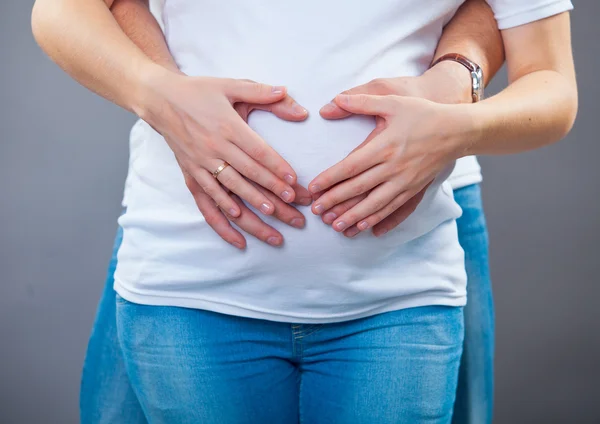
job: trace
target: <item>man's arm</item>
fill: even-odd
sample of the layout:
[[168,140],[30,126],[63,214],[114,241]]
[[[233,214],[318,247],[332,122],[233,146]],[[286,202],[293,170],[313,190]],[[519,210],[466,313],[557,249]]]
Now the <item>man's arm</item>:
[[116,21],[130,40],[134,42],[136,46],[152,60],[156,63],[168,69],[179,72],[178,68],[173,57],[170,52],[162,31],[158,23],[150,11],[148,0],[114,0],[110,10]]
[[[459,53],[476,63],[482,68],[486,85],[491,81],[504,62],[504,49],[502,37],[497,25],[493,12],[485,0],[467,0],[459,9],[453,18],[445,27],[434,56],[433,61],[445,54],[452,53]],[[455,62],[440,62],[436,67],[454,68],[458,87],[466,87],[467,96],[465,98],[468,102],[471,98],[471,92],[470,79],[463,66]]]

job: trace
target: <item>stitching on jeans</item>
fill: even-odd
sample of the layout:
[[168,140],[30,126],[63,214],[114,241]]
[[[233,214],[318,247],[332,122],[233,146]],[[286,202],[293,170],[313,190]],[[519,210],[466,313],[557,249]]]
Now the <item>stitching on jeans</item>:
[[299,370],[299,377],[298,398],[298,422],[299,424],[303,424],[303,419],[302,408],[303,404],[302,400],[303,376],[302,372],[303,371]]

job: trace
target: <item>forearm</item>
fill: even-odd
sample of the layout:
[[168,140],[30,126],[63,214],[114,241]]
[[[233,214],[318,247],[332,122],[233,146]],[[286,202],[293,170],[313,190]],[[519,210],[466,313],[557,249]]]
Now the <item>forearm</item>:
[[170,52],[160,26],[150,11],[148,4],[148,0],[115,0],[111,8],[111,11],[115,19],[123,31],[136,45],[141,50],[152,60],[156,63],[164,67],[173,71],[179,71],[175,61]]
[[144,76],[155,71],[157,67],[122,31],[109,10],[112,0],[37,0],[32,13],[32,25],[33,33],[40,47],[62,68],[77,81],[91,90],[126,109],[135,112],[140,106],[144,84]]
[[464,147],[463,154],[505,154],[516,153],[533,149],[556,142],[565,136],[572,128],[577,111],[577,89],[571,49],[569,15],[564,14],[507,31],[503,34],[507,48],[507,62],[509,73],[509,86],[498,94],[475,105],[465,105],[473,121],[473,133],[462,141]]
[[[504,49],[502,37],[497,25],[493,12],[485,0],[467,0],[459,9],[452,19],[445,27],[435,53],[433,61],[447,53],[458,53],[467,57],[482,68],[484,76],[484,82],[486,86],[504,63]],[[450,102],[471,102],[471,81],[469,72],[464,66],[452,61],[442,61],[425,73],[425,75],[437,78],[445,78],[450,80],[445,89],[436,85],[436,89],[447,91],[439,94],[441,101],[445,103]]]

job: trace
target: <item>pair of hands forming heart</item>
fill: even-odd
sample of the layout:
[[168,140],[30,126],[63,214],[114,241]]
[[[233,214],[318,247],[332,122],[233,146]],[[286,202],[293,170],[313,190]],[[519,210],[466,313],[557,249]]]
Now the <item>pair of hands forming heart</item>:
[[[353,113],[376,116],[377,126],[364,142],[339,163],[321,173],[309,185],[310,192],[297,184],[296,176],[290,165],[247,126],[249,113],[257,109],[266,110],[285,120],[302,122],[309,114],[288,95],[284,87],[274,87],[250,81],[186,76],[170,72],[152,77],[150,93],[140,116],[163,135],[173,151],[184,174],[186,183],[206,221],[223,239],[241,250],[247,245],[244,236],[232,226],[232,221],[242,230],[276,247],[283,244],[283,235],[262,221],[245,203],[296,228],[304,227],[305,217],[291,204],[312,205],[312,212],[321,215],[323,222],[349,238],[370,228],[377,237],[397,226],[416,209],[428,185],[447,164],[460,156],[460,144],[455,141],[468,125],[469,116],[462,110],[444,103],[469,102],[470,92],[459,84],[448,84],[448,80],[432,70],[422,76],[374,80],[339,95],[319,112],[324,119],[342,119]],[[224,160],[231,165],[220,173],[217,181],[211,174]]]

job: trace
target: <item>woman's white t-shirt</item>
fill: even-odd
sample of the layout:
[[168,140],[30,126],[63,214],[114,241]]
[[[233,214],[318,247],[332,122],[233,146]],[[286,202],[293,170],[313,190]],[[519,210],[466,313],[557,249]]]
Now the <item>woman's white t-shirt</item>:
[[[455,219],[462,213],[453,198],[449,168],[430,187],[416,211],[396,229],[377,239],[369,232],[349,240],[321,222],[307,207],[298,207],[308,220],[305,229],[294,229],[270,217],[260,216],[284,235],[285,244],[276,249],[248,236],[248,247],[242,252],[224,242],[207,224],[186,187],[175,157],[162,137],[142,121],[137,122],[131,134],[131,155],[125,198],[126,212],[119,221],[124,231],[115,278],[115,289],[125,299],[142,304],[190,307],[249,317],[291,322],[331,322],[353,319],[391,310],[426,305],[462,306],[466,302],[464,256],[458,241]],[[253,112],[248,124],[291,164],[303,186],[322,171],[335,164],[365,139],[375,126],[371,117],[355,117],[329,122],[319,117],[318,110],[339,92],[375,78],[422,75],[430,63],[443,28],[464,1],[460,0],[438,0],[425,3],[418,0],[379,0],[372,2],[340,0],[289,2],[274,0],[248,1],[168,0],[160,5],[166,40],[179,67],[185,74],[233,78],[249,78],[261,82],[286,85],[291,95],[312,113],[307,122],[287,123],[266,112]],[[571,2],[563,0],[489,0],[501,28],[519,25],[571,9]],[[456,186],[476,183],[482,178],[475,158],[462,158],[452,177]]]

